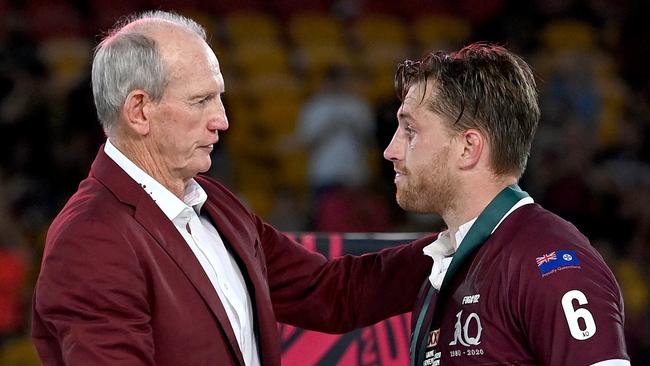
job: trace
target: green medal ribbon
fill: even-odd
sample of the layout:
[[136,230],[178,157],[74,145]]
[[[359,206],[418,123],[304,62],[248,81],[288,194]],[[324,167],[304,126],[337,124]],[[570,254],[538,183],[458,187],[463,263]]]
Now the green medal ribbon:
[[[488,205],[480,214],[459,246],[458,250],[453,256],[452,260],[443,280],[439,294],[438,299],[441,298],[440,294],[447,292],[453,278],[464,262],[474,254],[483,244],[491,234],[494,229],[509,210],[518,202],[523,198],[528,197],[527,193],[523,191],[515,184],[504,188]],[[420,343],[418,348],[418,339],[421,332],[425,317],[430,306],[435,290],[431,285],[426,295],[425,302],[421,308],[411,340],[410,351],[411,366],[422,365],[426,348],[425,342],[429,339],[426,335],[421,338]]]

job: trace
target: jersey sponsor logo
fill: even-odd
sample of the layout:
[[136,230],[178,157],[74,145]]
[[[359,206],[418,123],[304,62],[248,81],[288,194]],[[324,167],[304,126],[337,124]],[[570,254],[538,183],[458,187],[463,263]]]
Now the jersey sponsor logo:
[[547,275],[563,269],[572,268],[580,268],[580,261],[575,251],[573,250],[558,250],[550,253],[544,254],[542,256],[536,257],[536,262],[542,275]]
[[440,335],[440,329],[438,329],[430,332],[428,337],[427,348],[434,347],[438,344],[438,342]]
[[463,320],[462,316],[463,310],[462,310],[456,314],[457,320],[455,325],[454,340],[448,344],[454,346],[460,343],[461,345],[469,347],[478,345],[481,343],[482,327],[480,318],[476,313],[472,313]]
[[464,296],[462,302],[463,305],[468,304],[473,304],[478,303],[480,298],[480,294],[476,294],[474,295]]
[[448,350],[450,358],[478,356],[486,354],[481,346],[483,329],[481,320],[478,314],[473,312],[464,317],[463,314],[463,309],[456,314],[456,320],[454,332],[454,339],[448,344],[452,347]]
[[423,362],[422,366],[436,366],[440,365],[441,352],[435,349],[438,343],[440,335],[440,328],[430,332],[428,338],[425,356]]

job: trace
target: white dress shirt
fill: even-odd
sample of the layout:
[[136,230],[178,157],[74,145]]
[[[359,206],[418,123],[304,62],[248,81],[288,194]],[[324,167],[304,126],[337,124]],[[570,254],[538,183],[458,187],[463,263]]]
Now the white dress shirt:
[[246,365],[251,366],[260,366],[258,349],[253,328],[253,316],[252,305],[243,276],[236,262],[225,246],[218,232],[207,217],[201,213],[201,209],[207,198],[207,194],[193,178],[186,187],[183,200],[181,200],[131,161],[107,140],[104,149],[105,153],[147,192],[174,225],[194,254],[211,282],[223,305],[238,343]]

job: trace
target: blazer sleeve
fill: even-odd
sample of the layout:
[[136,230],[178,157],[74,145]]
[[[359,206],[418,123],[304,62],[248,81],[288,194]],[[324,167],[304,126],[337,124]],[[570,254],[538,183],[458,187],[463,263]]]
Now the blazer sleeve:
[[412,243],[386,249],[379,252],[355,256],[349,255],[329,260],[320,254],[311,252],[267,224],[256,218],[267,266],[269,286],[274,309],[278,321],[307,329],[330,333],[344,333],[411,310],[423,281],[427,278],[431,267],[431,260],[422,253],[422,248],[431,242],[433,237],[428,236]]
[[[136,255],[126,239],[120,236],[117,230],[98,220],[75,221],[74,226],[60,232],[47,247],[34,297],[34,320],[39,323],[33,336],[45,364],[58,364],[47,360],[62,359],[65,365],[154,365],[154,349],[147,298],[146,280]],[[52,344],[60,344],[60,349],[54,349]],[[52,338],[56,338],[59,342],[52,342]]]

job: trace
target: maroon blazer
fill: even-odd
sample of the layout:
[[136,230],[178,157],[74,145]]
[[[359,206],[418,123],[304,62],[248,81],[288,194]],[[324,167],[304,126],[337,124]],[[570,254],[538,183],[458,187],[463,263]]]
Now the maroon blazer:
[[[90,173],[53,222],[48,232],[42,265],[34,295],[33,340],[44,365],[243,365],[242,356],[220,299],[193,253],[175,227],[145,191],[105,154],[102,147],[92,166]],[[264,222],[245,208],[235,196],[214,180],[197,176],[196,181],[207,191],[208,199],[203,207],[237,261],[246,281],[253,304],[255,329],[262,365],[280,366],[280,343],[275,321],[324,332],[341,333],[411,310],[420,286],[430,270],[431,261],[420,250],[432,239],[426,238],[411,244],[357,257],[347,256],[328,261],[322,255],[308,251]]]

